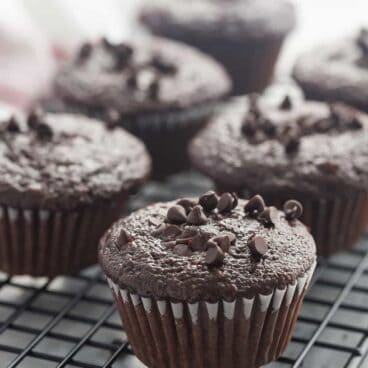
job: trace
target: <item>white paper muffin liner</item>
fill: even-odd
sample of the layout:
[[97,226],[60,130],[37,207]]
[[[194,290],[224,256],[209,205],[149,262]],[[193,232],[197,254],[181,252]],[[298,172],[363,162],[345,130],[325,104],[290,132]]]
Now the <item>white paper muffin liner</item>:
[[212,367],[225,368],[240,367],[255,368],[274,360],[284,351],[292,335],[303,299],[312,277],[316,264],[314,264],[306,274],[298,278],[296,283],[288,285],[285,289],[276,289],[269,295],[259,294],[252,298],[239,298],[230,302],[223,300],[215,303],[203,302],[191,303],[165,301],[146,298],[119,288],[111,279],[107,278],[130,342],[137,357],[150,368],[158,367],[163,368],[195,367],[202,368]]
[[62,274],[73,274],[97,261],[97,249],[99,240],[105,231],[121,213],[123,203],[94,207],[87,207],[74,211],[65,211],[35,210],[19,209],[0,205],[0,270],[12,275],[51,276]]

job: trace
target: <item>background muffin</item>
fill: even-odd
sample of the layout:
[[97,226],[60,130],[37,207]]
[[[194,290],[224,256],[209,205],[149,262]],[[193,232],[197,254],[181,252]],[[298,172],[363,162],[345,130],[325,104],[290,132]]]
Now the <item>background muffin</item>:
[[354,38],[342,40],[328,45],[318,46],[300,56],[294,68],[293,75],[304,91],[307,98],[316,100],[331,101],[342,101],[368,112],[368,29],[362,29]]
[[54,85],[55,98],[44,103],[49,110],[66,111],[77,111],[92,116],[100,117],[108,123],[126,128],[145,142],[152,156],[155,176],[162,176],[188,167],[188,158],[186,152],[188,141],[203,124],[218,102],[226,96],[230,89],[230,81],[223,68],[210,58],[188,46],[171,41],[157,38],[148,39],[129,43],[113,44],[104,39],[96,45],[84,44],[74,62],[66,66],[56,77]]
[[155,34],[185,42],[211,55],[225,66],[233,81],[233,93],[237,95],[243,93],[263,90],[271,80],[276,62],[285,37],[295,25],[295,19],[294,8],[290,3],[283,0],[279,1],[255,0],[237,0],[227,1],[223,0],[211,1],[202,0],[198,1],[160,1],[150,2],[143,8],[140,18],[142,22],[149,30]]
[[285,200],[291,196],[302,202],[304,209],[303,221],[309,226],[316,240],[319,254],[326,256],[341,249],[350,248],[362,233],[368,216],[367,190],[368,186],[368,117],[364,114],[344,105],[302,101],[295,103],[287,97],[277,104],[266,99],[258,100],[252,96],[237,101],[215,117],[212,121],[192,142],[190,151],[194,166],[214,180],[219,189],[243,193],[260,193],[266,197],[269,202],[279,205],[280,199]]
[[150,160],[142,143],[123,130],[108,131],[101,123],[81,116],[57,114],[42,115],[38,113],[32,113],[27,120],[20,118],[11,118],[0,123],[1,134],[0,139],[0,269],[10,274],[26,274],[37,276],[73,273],[88,265],[95,263],[98,240],[106,229],[119,215],[130,191],[138,189],[150,172]]
[[106,274],[130,341],[137,356],[149,367],[254,367],[258,367],[274,359],[283,351],[291,336],[301,303],[315,266],[315,244],[307,229],[297,219],[302,210],[300,204],[294,201],[290,202],[292,210],[285,213],[267,206],[259,195],[249,201],[239,200],[232,193],[224,193],[220,198],[212,191],[196,199],[182,199],[176,202],[160,203],[138,211],[118,222],[109,230],[101,242],[99,257],[103,270]]

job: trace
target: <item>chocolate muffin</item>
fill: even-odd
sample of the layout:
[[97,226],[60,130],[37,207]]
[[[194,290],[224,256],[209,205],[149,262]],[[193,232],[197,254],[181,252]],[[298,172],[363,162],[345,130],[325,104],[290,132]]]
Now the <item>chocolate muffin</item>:
[[368,117],[355,109],[339,103],[330,104],[301,100],[293,102],[288,96],[278,102],[251,96],[235,100],[232,105],[217,115],[205,129],[201,131],[191,144],[190,151],[194,166],[214,180],[219,190],[229,190],[244,194],[260,193],[266,197],[268,202],[278,206],[290,196],[301,202],[304,208],[304,215],[302,219],[311,229],[316,241],[319,254],[325,256],[352,246],[361,235],[368,219]]
[[27,117],[11,117],[0,122],[0,269],[9,274],[26,274],[34,276],[49,276],[74,273],[87,266],[96,263],[98,241],[105,231],[120,214],[129,193],[138,189],[150,172],[150,160],[143,145],[139,140],[122,130],[107,130],[100,122],[81,116],[62,114],[44,114],[36,111]]
[[247,201],[239,200],[233,193],[224,193],[219,197],[213,192],[208,192],[198,198],[181,199],[176,202],[159,203],[140,210],[114,224],[101,241],[99,252],[99,260],[106,275],[130,342],[138,358],[149,367],[244,367],[255,368],[277,358],[285,348],[291,337],[302,301],[315,267],[315,244],[306,227],[297,220],[302,211],[300,203],[289,200],[285,205],[285,212],[278,211],[275,207],[267,207],[262,197],[256,196]]
[[368,113],[368,29],[362,29],[356,37],[333,43],[329,45],[318,46],[302,55],[298,59],[294,68],[293,75],[304,91],[307,98],[315,100],[330,101],[341,101],[356,107]]
[[154,176],[160,177],[188,168],[187,143],[204,123],[215,107],[230,91],[230,81],[223,68],[210,58],[188,46],[171,41],[157,38],[151,38],[129,43],[112,43],[104,38],[97,44],[86,44],[82,46],[74,61],[61,70],[56,77],[54,85],[54,97],[43,102],[47,109],[53,111],[76,111],[105,120],[107,124],[124,127],[144,141],[153,158]]
[[267,86],[273,75],[274,67],[284,40],[295,24],[295,12],[291,3],[283,0],[276,1],[260,0],[202,0],[183,1],[178,0],[174,1],[150,1],[141,11],[140,20],[152,33],[187,43],[210,55],[223,64],[233,79],[233,94],[237,95],[250,92],[259,92]]

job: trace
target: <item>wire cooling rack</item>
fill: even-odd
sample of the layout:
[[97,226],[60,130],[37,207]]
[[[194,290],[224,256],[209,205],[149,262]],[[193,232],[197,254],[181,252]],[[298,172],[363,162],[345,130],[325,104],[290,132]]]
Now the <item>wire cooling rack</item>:
[[[98,267],[94,266],[75,276],[33,279],[28,277],[9,277],[5,274],[0,274],[0,368],[51,368],[55,367],[80,368],[144,368],[132,352],[111,299],[110,291],[105,282]],[[267,368],[368,368],[368,239],[366,235],[354,250],[340,254],[327,261],[319,263],[313,283],[304,303],[294,336],[283,356],[276,362],[269,364]],[[174,198],[179,195],[200,194],[211,185],[198,175],[184,175],[176,177],[164,184],[150,184],[132,203],[131,208],[140,207],[150,202]]]

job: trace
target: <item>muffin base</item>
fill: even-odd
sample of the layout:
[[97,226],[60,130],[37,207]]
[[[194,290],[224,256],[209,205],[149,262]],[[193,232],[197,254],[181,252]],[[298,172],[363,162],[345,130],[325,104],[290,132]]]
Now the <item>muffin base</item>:
[[296,283],[284,289],[276,289],[269,295],[260,294],[250,299],[244,298],[239,298],[231,302],[223,300],[216,303],[200,302],[192,304],[181,302],[158,301],[152,298],[141,297],[120,288],[109,279],[107,279],[130,342],[137,357],[150,368],[186,368],[195,367],[202,368],[209,367],[228,368],[239,367],[256,368],[277,358],[285,349],[292,335],[302,302],[315,268],[315,263],[307,273],[298,279]]
[[118,205],[108,205],[96,207],[86,207],[77,211],[69,212],[42,210],[32,210],[18,209],[0,205],[0,269],[11,275],[20,275],[25,274],[33,276],[54,276],[62,274],[73,274],[88,266],[97,263],[97,253],[98,241],[105,231],[122,212],[124,200]]

